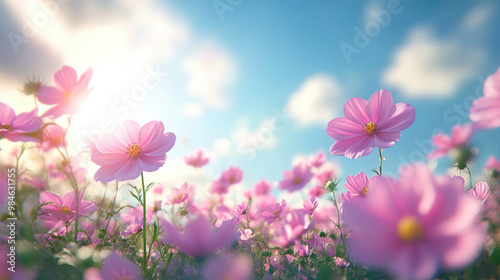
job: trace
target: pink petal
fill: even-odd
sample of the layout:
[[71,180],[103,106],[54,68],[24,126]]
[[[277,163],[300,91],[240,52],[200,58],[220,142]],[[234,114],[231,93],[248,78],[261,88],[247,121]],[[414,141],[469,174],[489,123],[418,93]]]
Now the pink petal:
[[131,144],[138,144],[139,142],[139,138],[140,126],[137,122],[130,120],[128,120],[118,127],[115,133],[116,136],[120,142],[126,146],[130,145]]
[[398,132],[377,132],[374,136],[374,142],[376,147],[386,149],[384,148],[389,148],[393,146],[400,138],[402,133]]
[[346,150],[354,143],[362,140],[365,136],[366,135],[361,135],[363,136],[359,136],[344,140],[338,140],[331,146],[329,151],[331,155],[341,156],[344,155]]
[[65,95],[63,91],[58,88],[50,86],[42,86],[39,90],[37,96],[38,100],[42,103],[48,105],[57,104],[65,101]]
[[143,154],[150,156],[158,156],[163,155],[169,151],[174,145],[175,144],[176,138],[175,134],[168,132],[166,133],[160,137],[158,137],[146,147],[143,147]]
[[363,130],[363,126],[346,118],[337,118],[330,121],[326,130],[327,134],[332,138],[336,140],[343,140],[351,138],[355,136],[359,136],[364,134]]
[[140,128],[139,137],[139,146],[142,147],[146,147],[157,138],[161,136],[164,132],[164,126],[162,122],[156,121],[151,121]]
[[470,110],[470,114],[469,116],[472,121],[476,122],[475,127],[481,129],[495,128],[500,126],[500,97],[484,97],[478,99],[474,101],[473,106]]
[[141,155],[139,159],[138,160],[140,167],[142,170],[148,172],[152,172],[157,170],[162,166],[164,165],[166,159],[166,155],[155,156]]
[[[68,206],[69,210],[70,210],[76,211],[76,193],[73,191],[69,191],[69,192],[65,194],[62,198],[62,205],[67,206]],[[79,200],[83,200],[82,199],[83,192],[79,191]]]
[[122,165],[119,163],[116,164],[103,166],[98,169],[94,175],[94,179],[95,181],[99,181],[103,183],[107,183],[113,180],[118,179],[115,175],[116,172]]
[[84,87],[88,87],[89,82],[93,75],[93,70],[94,69],[90,68],[88,70],[83,73],[82,74],[79,79],[78,82],[78,84],[84,85]]
[[[345,156],[348,158],[352,159],[357,158],[368,155],[373,149],[374,147],[374,137],[368,135],[364,135],[360,140],[353,143],[349,146],[345,152]],[[348,140],[344,140],[347,141],[352,140],[350,139]]]
[[16,133],[13,133],[3,132],[2,136],[6,139],[12,142],[39,142],[39,140],[33,137],[20,134]]
[[36,116],[37,114],[37,109],[35,109],[30,112],[26,113],[22,113],[20,114],[13,120],[12,125],[13,128],[20,130],[23,132],[32,132],[37,130],[41,127],[42,123],[42,120]]
[[46,117],[50,117],[57,118],[67,113],[68,113],[68,104],[66,103],[61,103],[52,107],[42,114],[42,118]]
[[380,123],[386,120],[387,115],[391,110],[393,106],[393,100],[392,96],[389,91],[383,89],[376,92],[371,96],[368,102],[366,109],[369,116],[372,122],[376,124]]
[[61,206],[63,203],[61,197],[58,195],[49,191],[43,191],[40,195],[40,200],[39,198],[40,204],[42,204],[46,202],[53,202],[57,205]]
[[121,153],[108,153],[94,152],[91,157],[91,161],[97,164],[98,165],[102,166],[115,164],[120,162],[124,163],[132,158],[127,154],[123,152]]
[[406,103],[401,102],[394,105],[396,108],[392,116],[387,116],[387,118],[378,124],[378,131],[391,132],[398,132],[407,128],[413,123],[415,119],[416,113],[415,109],[410,105]]
[[361,125],[363,125],[371,121],[368,114],[366,110],[366,107],[368,103],[365,99],[357,97],[352,97],[354,98],[349,99],[345,105],[344,106],[344,114],[348,119]]
[[106,138],[105,138],[100,141],[96,144],[96,147],[100,152],[105,153],[121,153],[126,154],[128,145],[126,145],[121,142],[115,136],[111,136]]
[[6,104],[2,102],[0,102],[0,123],[3,123],[11,125],[12,121],[15,117],[16,116],[14,111],[11,107]]
[[138,160],[132,159],[126,161],[126,163],[117,170],[115,174],[116,179],[120,181],[131,180],[135,179],[140,176],[140,175],[142,171],[139,164]]
[[57,87],[58,87],[66,91],[70,91],[73,89],[77,82],[77,72],[71,67],[67,66],[63,66],[61,70],[57,71],[54,75],[54,81]]
[[500,95],[500,68],[499,68],[496,73],[488,77],[485,81],[483,90],[485,98],[486,97],[499,97]]

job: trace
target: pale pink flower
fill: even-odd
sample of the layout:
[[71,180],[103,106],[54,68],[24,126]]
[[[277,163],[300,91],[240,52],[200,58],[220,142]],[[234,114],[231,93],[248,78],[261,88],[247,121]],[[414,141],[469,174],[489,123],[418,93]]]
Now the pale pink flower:
[[470,264],[478,255],[482,248],[485,238],[485,229],[481,226],[479,216],[480,202],[464,192],[462,183],[447,176],[435,177],[425,164],[415,164],[400,168],[400,180],[387,179],[382,176],[375,176],[370,194],[364,199],[344,204],[342,217],[350,230],[347,246],[349,255],[360,264],[375,269],[385,269],[397,278],[404,279],[431,279],[439,269],[456,269]]
[[500,174],[500,161],[493,156],[490,156],[487,161],[485,165],[485,171],[489,173],[490,176],[495,177],[494,175],[496,175]]
[[[121,211],[120,217],[122,222],[127,226],[140,225],[142,230],[143,218],[143,207],[140,205],[136,206],[138,207],[127,208],[130,209],[126,212]],[[153,217],[154,212],[152,208],[148,206],[146,212],[146,225],[150,224]],[[139,218],[139,221],[137,221],[137,218]]]
[[310,198],[306,200],[303,204],[304,209],[309,215],[313,215],[314,212],[319,204],[318,197],[314,196],[311,196]]
[[326,131],[330,137],[337,141],[330,147],[330,154],[340,156],[344,155],[348,158],[352,159],[368,155],[375,147],[384,149],[392,147],[401,137],[400,131],[409,127],[414,121],[416,113],[415,109],[407,103],[398,103],[394,105],[392,96],[390,92],[386,90],[379,90],[372,95],[368,101],[362,98],[356,97],[349,99],[344,107],[345,118],[336,118],[329,122]]
[[344,268],[350,265],[351,264],[342,258],[338,257],[334,257],[334,260],[337,267]]
[[167,236],[163,240],[174,245],[183,253],[193,257],[202,257],[210,255],[219,248],[228,246],[238,239],[239,235],[236,226],[232,221],[226,221],[220,226],[216,232],[213,232],[210,222],[206,216],[198,214],[196,218],[187,222],[183,234],[180,233],[171,223],[164,219],[159,218]]
[[281,213],[283,212],[286,207],[286,202],[283,198],[281,202],[282,203],[271,204],[266,207],[262,210],[261,216],[266,222],[270,224],[280,217]]
[[176,138],[174,134],[169,132],[164,133],[164,126],[162,122],[156,121],[150,122],[141,127],[134,121],[126,121],[116,129],[115,134],[102,140],[96,144],[96,151],[92,154],[91,159],[96,164],[101,166],[94,175],[94,180],[106,183],[115,180],[123,181],[136,179],[143,172],[152,172],[157,170],[164,165],[166,158],[166,154],[174,145]]
[[476,183],[473,188],[469,190],[469,193],[481,201],[482,204],[484,204],[490,194],[490,188],[488,184],[486,182],[482,181],[477,183]]
[[229,186],[236,184],[241,182],[243,174],[242,170],[237,167],[231,167],[227,170],[223,171],[219,179],[219,181],[223,182]]
[[167,196],[167,200],[166,203],[167,205],[174,204],[179,204],[184,202],[189,199],[190,195],[190,189],[193,188],[186,183],[188,182],[186,182],[179,188],[181,189],[173,188],[172,187],[171,194]]
[[469,116],[471,120],[475,122],[475,127],[481,129],[489,129],[493,128],[500,127],[500,67],[497,72],[488,77],[485,81],[483,90],[484,96],[475,100],[472,105]]
[[55,73],[53,79],[56,87],[48,86],[43,86],[39,89],[37,97],[41,103],[49,105],[55,105],[45,112],[42,116],[52,116],[55,118],[67,113],[77,113],[80,109],[81,102],[87,97],[91,90],[88,88],[90,80],[92,77],[92,69],[90,68],[78,78],[77,73],[72,67],[64,66]]
[[283,219],[283,223],[275,234],[273,242],[274,243],[279,246],[285,247],[297,241],[300,236],[310,230],[314,225],[310,217],[306,211],[302,209],[297,209],[291,211],[287,213]]
[[191,166],[194,167],[201,167],[207,164],[210,160],[208,157],[204,157],[203,151],[202,150],[198,150],[196,153],[185,157],[184,159],[186,164]]
[[313,158],[310,162],[310,166],[318,168],[321,167],[325,161],[326,157],[326,156],[324,152],[321,152]]
[[255,184],[254,189],[255,194],[256,196],[260,196],[267,195],[272,187],[272,184],[266,180],[264,179]]
[[311,171],[311,167],[307,164],[303,162],[298,164],[294,167],[293,171],[287,170],[284,171],[284,179],[279,182],[279,188],[277,189],[283,190],[287,190],[291,193],[299,190],[303,188],[306,184],[310,182],[314,175]]
[[62,147],[66,145],[65,138],[65,133],[61,127],[59,125],[55,124],[48,124],[43,128],[42,133],[42,141],[39,146],[42,151],[48,151],[52,149],[58,147],[56,148]]
[[103,264],[101,273],[102,279],[111,280],[120,280],[124,279],[131,280],[139,280],[143,279],[142,273],[138,266],[122,256],[118,252],[114,251],[106,258]]
[[[49,220],[56,221],[61,221],[68,222],[76,219],[76,196],[74,191],[70,191],[62,197],[56,194],[49,191],[43,191],[40,195],[39,204],[49,203],[40,207],[38,217]],[[94,211],[98,209],[95,203],[90,201],[83,201],[83,192],[79,190],[79,216],[87,215]]]
[[245,256],[241,255],[234,256],[218,256],[208,260],[202,269],[204,275],[206,280],[219,280],[223,279],[240,280],[248,280],[252,279],[252,274],[253,268],[251,259]]
[[32,187],[38,190],[46,190],[48,187],[48,181],[45,179],[40,178],[42,177],[31,175],[26,175],[22,174],[24,175],[21,177],[22,184],[25,185]]
[[312,251],[309,247],[309,245],[305,245],[297,241],[295,245],[294,246],[294,253],[298,254],[300,256],[305,258],[309,257],[312,253]]
[[330,181],[334,181],[334,180],[336,176],[335,171],[333,168],[328,168],[330,169],[326,169],[320,172],[316,175],[316,179],[318,180],[320,184],[319,186],[320,186],[324,188],[327,182]]
[[0,102],[0,138],[4,138],[10,141],[15,142],[38,142],[39,140],[35,134],[36,131],[39,130],[42,125],[42,120],[37,117],[37,110],[35,109],[30,112],[26,113],[22,113],[16,116],[14,110],[9,106],[4,103]]
[[239,231],[240,235],[239,240],[242,241],[246,241],[250,240],[251,237],[253,232],[251,229],[240,229]]
[[314,187],[309,191],[309,195],[312,196],[320,197],[325,193],[325,189],[324,187],[316,186]]
[[242,202],[240,205],[239,204],[235,210],[235,213],[237,216],[242,215],[246,215],[247,213],[247,202],[246,201]]
[[449,153],[452,149],[465,147],[465,146],[474,132],[474,128],[473,124],[469,123],[462,126],[456,125],[452,128],[452,132],[450,136],[440,133],[433,135],[432,142],[436,149],[428,155],[428,159],[439,158]]
[[342,193],[342,202],[351,201],[361,198],[365,197],[368,193],[373,185],[373,176],[369,180],[365,173],[361,172],[356,175],[357,176],[350,175],[347,177],[347,181],[344,185],[344,187],[347,191],[347,193]]

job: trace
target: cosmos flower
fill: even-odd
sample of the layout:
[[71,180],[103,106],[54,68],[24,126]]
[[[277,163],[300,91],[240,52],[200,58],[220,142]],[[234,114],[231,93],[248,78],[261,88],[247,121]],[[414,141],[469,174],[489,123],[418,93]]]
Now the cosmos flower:
[[496,158],[494,156],[490,156],[487,161],[485,165],[485,171],[492,177],[498,177],[500,174],[500,161]]
[[94,180],[106,183],[115,180],[123,181],[136,179],[143,171],[150,172],[155,171],[165,164],[166,154],[174,145],[176,138],[174,134],[169,132],[164,133],[164,126],[162,122],[154,121],[148,123],[141,127],[134,121],[129,120],[125,122],[117,128],[114,135],[103,139],[96,144],[96,151],[92,152],[91,161],[101,166],[94,175]]
[[[70,191],[62,197],[56,194],[49,191],[44,191],[40,194],[40,198],[39,200],[40,204],[48,203],[39,209],[39,218],[55,221],[61,221],[68,222],[76,219],[76,196],[74,191]],[[90,201],[83,201],[83,192],[79,190],[79,215],[86,215],[98,209],[95,203]]]
[[235,210],[235,213],[237,216],[242,215],[248,214],[247,213],[247,202],[246,201],[242,202],[240,205],[239,204]]
[[485,229],[481,226],[479,216],[480,202],[463,191],[463,181],[455,180],[449,176],[435,177],[425,164],[415,164],[401,167],[399,180],[389,180],[383,176],[375,176],[372,189],[365,199],[353,201],[344,205],[342,216],[350,232],[347,245],[349,255],[359,263],[373,269],[385,269],[398,279],[431,279],[439,269],[456,269],[470,264],[478,255],[485,240]]
[[488,184],[486,182],[482,181],[477,183],[476,183],[473,188],[469,190],[469,193],[473,196],[477,198],[483,204],[484,204],[490,194],[490,188]]
[[409,127],[414,121],[416,113],[415,109],[407,103],[398,103],[394,105],[392,96],[390,92],[386,90],[379,90],[372,95],[368,101],[362,98],[356,97],[349,99],[344,107],[345,118],[336,118],[330,121],[326,130],[329,136],[337,141],[330,147],[330,154],[340,156],[344,155],[348,158],[352,159],[368,155],[375,147],[382,148],[390,148],[399,140],[401,135],[400,131]]
[[475,100],[470,110],[470,119],[475,122],[475,127],[481,129],[489,129],[493,128],[500,127],[500,67],[496,73],[488,77],[485,81],[483,90],[484,96]]
[[326,157],[325,153],[324,152],[320,152],[310,161],[310,165],[317,168],[321,167],[325,161]]
[[198,150],[196,153],[185,157],[184,160],[186,164],[191,166],[194,167],[201,167],[207,164],[210,160],[208,157],[204,157],[204,154],[202,150]]
[[279,182],[279,188],[277,189],[284,190],[288,190],[288,192],[294,192],[299,190],[303,188],[306,184],[310,182],[314,175],[311,171],[311,167],[304,162],[303,162],[296,165],[292,171],[288,170],[284,170],[284,179]]
[[465,146],[474,132],[474,124],[469,123],[462,126],[460,125],[455,125],[452,129],[451,136],[446,135],[441,133],[438,133],[432,137],[432,142],[436,149],[429,154],[428,159],[439,158],[449,153],[452,149],[465,147]]
[[344,185],[344,187],[347,191],[347,193],[342,193],[342,202],[351,201],[361,198],[365,197],[373,185],[373,177],[369,179],[365,173],[361,172],[355,176],[351,175],[347,176],[347,181]]
[[220,181],[225,183],[226,185],[230,186],[241,182],[243,174],[242,170],[237,167],[231,167],[227,170],[223,171],[219,179]]
[[172,188],[171,193],[171,194],[167,196],[167,200],[166,203],[167,205],[174,204],[179,204],[189,199],[190,195],[190,190],[191,186],[189,186],[186,182],[179,188],[181,189],[176,188]]
[[90,68],[78,78],[77,73],[72,67],[64,66],[55,73],[53,79],[56,87],[48,86],[42,86],[38,91],[38,99],[41,103],[49,105],[55,105],[45,112],[42,116],[52,116],[55,118],[67,113],[76,113],[79,111],[79,107],[82,101],[87,97],[91,90],[88,88],[90,80],[92,77],[92,69]]
[[0,102],[0,138],[4,138],[10,141],[15,142],[38,142],[39,140],[32,133],[37,131],[42,125],[42,120],[37,117],[37,110],[35,109],[30,112],[26,113],[22,113],[16,116],[14,110],[9,106],[4,103]]
[[311,196],[310,198],[306,200],[303,204],[304,209],[307,211],[308,215],[313,215],[313,214],[317,207],[319,203],[318,199],[319,198],[315,196]]
[[334,257],[334,260],[337,267],[344,268],[350,265],[351,264],[342,258],[338,257]]
[[281,202],[282,203],[271,204],[266,207],[262,210],[261,216],[266,222],[270,224],[274,222],[277,218],[278,219],[286,207],[286,202],[283,198]]
[[267,195],[272,187],[272,184],[266,180],[264,179],[254,185],[254,188],[255,196],[262,196]]
[[303,209],[296,209],[287,213],[283,219],[283,223],[275,234],[273,242],[275,244],[278,246],[285,247],[297,241],[302,234],[304,234],[311,229],[314,225],[310,217],[307,212]]
[[207,217],[199,213],[194,220],[190,220],[186,225],[182,235],[173,224],[162,218],[160,220],[163,227],[167,235],[163,240],[174,245],[183,253],[193,257],[202,257],[210,255],[219,248],[228,246],[238,239],[239,235],[236,226],[231,220],[225,222],[220,226],[216,232],[213,232],[211,224]]
[[252,274],[253,268],[251,259],[245,256],[241,255],[229,256],[218,256],[211,259],[206,262],[202,269],[204,275],[206,280],[218,280],[222,279],[241,280],[248,280],[252,279]]
[[61,127],[59,125],[55,124],[48,124],[43,128],[42,133],[42,141],[40,144],[40,149],[45,152],[57,147],[62,147],[66,145],[65,140],[65,133]]
[[138,266],[122,256],[118,252],[114,251],[105,259],[103,264],[101,273],[102,279],[117,280],[127,279],[128,280],[141,280],[143,279],[141,271]]

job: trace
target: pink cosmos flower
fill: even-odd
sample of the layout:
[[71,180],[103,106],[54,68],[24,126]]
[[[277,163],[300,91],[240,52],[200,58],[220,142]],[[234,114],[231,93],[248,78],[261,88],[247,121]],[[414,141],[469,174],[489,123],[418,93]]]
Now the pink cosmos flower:
[[254,185],[254,191],[256,196],[260,196],[267,195],[272,187],[272,184],[266,180],[264,179]]
[[[76,219],[76,197],[75,192],[71,191],[66,194],[62,197],[56,194],[49,191],[44,191],[40,194],[40,198],[39,200],[40,204],[49,203],[43,206],[39,209],[39,217],[43,219],[54,221],[61,221],[68,222]],[[84,201],[83,198],[84,195],[82,191],[79,191],[79,215],[86,215],[98,209],[95,203],[90,201]]]
[[336,176],[335,171],[333,168],[328,168],[330,169],[326,169],[320,172],[316,175],[316,179],[318,180],[320,184],[319,186],[324,188],[327,182],[330,181],[334,181],[334,180]]
[[318,186],[313,187],[309,192],[309,195],[312,196],[321,197],[325,192],[325,188]]
[[253,232],[251,229],[240,229],[239,231],[240,235],[239,240],[242,241],[246,241],[250,240],[251,237]]
[[311,160],[310,163],[311,166],[314,167],[318,168],[322,166],[325,161],[326,157],[325,153],[323,152],[321,152]]
[[390,148],[400,139],[401,135],[400,131],[409,127],[414,121],[416,113],[415,109],[407,103],[398,103],[394,105],[392,96],[390,92],[386,90],[379,90],[372,95],[368,101],[362,98],[356,97],[349,99],[344,108],[345,118],[336,118],[329,122],[326,131],[330,137],[337,141],[330,147],[330,154],[340,156],[344,155],[348,158],[352,159],[368,155],[372,151],[374,147],[382,148]]
[[143,279],[141,271],[138,266],[122,256],[118,252],[114,251],[106,258],[103,264],[101,273],[102,279],[117,280],[127,279],[128,280],[141,280]]
[[294,167],[293,171],[287,170],[284,171],[284,179],[279,182],[279,188],[277,189],[283,190],[287,190],[291,193],[299,190],[303,188],[306,184],[310,182],[314,175],[311,171],[311,167],[307,164],[303,162],[298,164]]
[[163,240],[174,245],[183,253],[193,257],[203,257],[212,254],[216,249],[230,245],[240,236],[233,221],[226,221],[220,226],[216,232],[213,232],[210,222],[206,216],[199,214],[194,220],[191,220],[186,224],[183,235],[168,221],[162,218],[160,220],[163,227],[167,235]]
[[[138,224],[142,227],[139,228],[142,229],[143,219],[142,220],[143,214],[143,208],[140,204],[139,206],[133,208],[129,208],[128,212],[121,212],[120,216],[121,220],[127,227],[133,226]],[[154,213],[152,207],[148,206],[146,212],[146,225],[150,224]],[[137,218],[140,218],[139,222],[138,223]]]
[[66,145],[65,140],[65,133],[61,127],[59,125],[55,124],[48,124],[43,128],[42,133],[42,141],[40,144],[40,149],[45,152],[57,147],[62,147]]
[[286,202],[283,198],[281,202],[282,203],[278,203],[269,205],[263,209],[261,215],[264,220],[268,223],[270,224],[280,217],[281,213],[283,212],[286,207]]
[[497,174],[497,177],[500,172],[500,161],[493,156],[490,156],[487,161],[485,167],[485,171],[489,173],[492,177],[496,177],[493,175]]
[[42,116],[52,116],[56,118],[66,113],[75,113],[79,111],[79,107],[82,101],[87,97],[91,90],[87,88],[92,77],[92,69],[90,68],[78,78],[77,73],[72,67],[64,66],[55,73],[53,79],[56,86],[55,87],[49,86],[43,86],[39,89],[37,97],[41,103],[49,105],[55,105],[45,112]]
[[302,209],[297,209],[291,211],[284,216],[283,223],[279,229],[276,233],[274,237],[273,243],[279,246],[285,247],[297,241],[300,236],[310,230],[314,225],[306,211]]
[[27,175],[23,174],[23,175],[21,178],[22,184],[25,185],[30,186],[38,190],[46,190],[48,187],[48,181],[45,179],[40,178],[42,177],[31,175]]
[[338,257],[334,257],[334,260],[337,267],[344,268],[350,265],[351,264],[342,258]]
[[237,167],[230,167],[229,169],[224,171],[221,175],[219,179],[220,181],[225,183],[226,185],[230,186],[241,182],[243,174],[242,170]]
[[306,200],[303,204],[304,209],[309,215],[313,215],[314,212],[319,204],[318,197],[314,196],[311,196],[310,198]]
[[187,165],[189,165],[193,167],[201,167],[207,164],[210,160],[208,157],[204,157],[203,151],[202,150],[198,150],[196,153],[189,156],[186,156],[184,159]]
[[484,84],[483,93],[484,93],[484,97],[479,98],[474,101],[472,106],[470,109],[470,119],[475,122],[475,127],[481,129],[489,129],[497,127],[500,127],[500,67],[497,72],[487,78]]
[[92,154],[91,159],[96,164],[101,166],[94,175],[94,180],[106,183],[116,179],[120,181],[131,180],[136,179],[143,171],[150,172],[155,171],[165,164],[166,154],[174,145],[176,138],[174,134],[169,132],[164,133],[164,126],[162,122],[154,121],[148,123],[141,127],[134,121],[127,121],[117,128],[114,135],[104,139],[97,143],[96,147],[97,151]]
[[347,201],[351,201],[365,197],[373,185],[373,181],[374,177],[368,178],[366,174],[360,171],[356,176],[350,175],[347,177],[347,181],[344,185],[344,187],[347,191],[347,193],[342,193],[342,203]]
[[474,131],[474,125],[470,123],[461,126],[456,124],[452,129],[451,137],[442,133],[438,133],[432,137],[432,141],[436,149],[428,155],[428,159],[439,158],[445,155],[450,151],[455,148],[464,147],[467,143],[472,135]]
[[240,205],[239,204],[235,210],[235,213],[237,216],[242,215],[248,214],[247,213],[247,202],[246,201],[242,202]]
[[473,188],[469,190],[469,193],[481,201],[482,204],[484,204],[490,194],[490,188],[488,184],[486,182],[482,181],[477,183],[476,183]]
[[415,164],[402,167],[399,180],[389,180],[385,176],[374,176],[373,188],[365,199],[353,201],[344,205],[342,216],[351,232],[347,241],[348,253],[362,265],[377,269],[385,269],[397,278],[404,279],[431,279],[439,269],[454,269],[470,264],[479,254],[485,239],[485,231],[480,222],[479,216],[480,202],[463,191],[464,185],[448,176],[437,177],[423,164]]
[[35,109],[30,112],[26,113],[22,113],[16,116],[14,110],[9,106],[4,103],[0,102],[0,138],[4,138],[10,141],[15,142],[37,142],[39,141],[33,133],[37,131],[42,125],[42,120],[37,117],[37,110]]
[[171,195],[169,195],[168,194],[166,203],[167,205],[174,204],[179,204],[189,199],[191,186],[189,186],[186,181],[180,188],[181,189],[173,188],[171,191]]
[[207,277],[202,279],[211,280],[229,279],[234,280],[248,280],[252,279],[252,273],[253,269],[252,262],[248,257],[241,255],[240,256],[236,255],[237,256],[226,256],[216,257],[209,260],[207,262],[202,269],[203,273]]

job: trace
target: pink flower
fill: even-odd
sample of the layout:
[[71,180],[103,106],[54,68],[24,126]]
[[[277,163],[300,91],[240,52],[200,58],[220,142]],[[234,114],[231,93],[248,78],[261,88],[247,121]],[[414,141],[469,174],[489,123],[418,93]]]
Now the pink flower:
[[448,176],[434,177],[431,171],[422,163],[402,167],[399,180],[387,179],[387,177],[374,176],[373,188],[365,199],[353,201],[344,205],[342,216],[351,232],[347,241],[348,253],[361,264],[376,269],[385,269],[397,278],[404,279],[431,279],[439,269],[454,269],[470,264],[479,254],[485,239],[485,231],[478,216],[480,205],[478,201],[463,191],[463,183]]
[[490,156],[487,161],[485,167],[486,172],[490,172],[490,176],[495,177],[496,174],[498,176],[500,172],[500,161],[493,156]]
[[191,186],[189,186],[186,182],[179,188],[181,189],[173,188],[171,191],[171,195],[169,195],[168,194],[166,203],[167,205],[174,204],[179,204],[189,199]]
[[106,183],[116,179],[120,181],[131,180],[136,179],[143,171],[150,172],[155,171],[165,164],[166,154],[174,145],[176,138],[174,134],[169,132],[164,133],[164,126],[162,122],[154,121],[148,123],[141,127],[134,121],[127,121],[117,128],[114,135],[104,139],[97,143],[96,147],[97,151],[92,154],[91,159],[96,164],[101,166],[94,175],[94,180]]
[[306,211],[302,209],[296,209],[286,214],[283,220],[283,224],[282,224],[277,232],[273,241],[277,246],[285,247],[297,241],[300,236],[310,230],[314,225]]
[[333,168],[328,168],[330,169],[326,169],[320,172],[316,175],[316,179],[320,182],[320,186],[324,188],[327,182],[330,181],[334,181],[334,180],[336,176],[335,171]]
[[[54,221],[61,221],[68,222],[76,219],[76,197],[75,192],[71,191],[66,194],[62,197],[56,194],[49,191],[44,191],[40,194],[40,198],[39,200],[40,204],[49,203],[39,208],[39,217],[43,219]],[[94,202],[86,201],[83,200],[83,192],[79,190],[79,216],[86,215],[98,209]]]
[[484,204],[490,194],[490,189],[489,185],[485,182],[481,181],[481,182],[476,183],[473,188],[469,190],[469,193],[481,201],[482,204]]
[[445,134],[439,133],[433,136],[432,141],[436,149],[428,155],[429,159],[435,158],[439,158],[445,155],[450,151],[455,148],[460,148],[465,146],[474,132],[474,126],[469,123],[463,126],[455,125],[452,129],[451,137]]
[[54,148],[58,147],[62,147],[66,145],[65,140],[65,133],[61,127],[59,125],[55,124],[47,124],[42,131],[42,141],[40,145],[40,149],[43,151],[48,151]]
[[[137,224],[140,224],[142,229],[142,227],[143,208],[140,204],[139,206],[133,208],[129,208],[128,212],[121,212],[120,217],[124,224],[128,226],[132,225]],[[151,221],[154,213],[152,208],[148,206],[146,212],[146,224],[150,224]],[[137,221],[137,217],[141,218],[140,219],[139,223]]]
[[484,84],[484,97],[475,100],[472,105],[469,116],[471,120],[475,122],[475,127],[481,129],[489,129],[497,127],[500,127],[500,67],[497,72],[487,78]]
[[317,168],[321,167],[325,161],[326,157],[325,153],[324,152],[320,152],[319,154],[310,161],[310,165]]
[[288,190],[290,193],[301,189],[313,178],[313,174],[310,166],[303,162],[303,163],[298,164],[294,167],[293,171],[285,170],[283,174],[284,174],[284,179],[279,182],[279,190]]
[[141,271],[138,266],[127,259],[123,257],[117,252],[113,251],[106,259],[103,264],[101,273],[102,279],[117,280],[125,279],[132,280],[139,280],[143,279]]
[[230,186],[241,182],[243,174],[242,170],[236,167],[230,167],[229,169],[224,171],[221,175],[219,179],[220,181],[225,183],[226,185]]
[[325,189],[324,188],[319,186],[317,186],[313,187],[309,192],[309,195],[312,196],[320,197],[325,193]]
[[401,135],[400,131],[409,127],[414,121],[416,113],[415,109],[407,103],[398,103],[394,105],[392,96],[388,90],[379,90],[372,95],[368,101],[362,98],[356,97],[349,99],[344,108],[345,118],[336,118],[329,122],[326,131],[330,137],[337,141],[330,147],[330,154],[339,156],[344,155],[348,158],[352,159],[368,155],[372,151],[374,147],[383,148],[390,148],[399,140]]
[[16,116],[14,110],[9,106],[4,103],[0,102],[0,138],[4,138],[10,141],[15,142],[37,142],[39,141],[34,133],[42,126],[42,120],[37,117],[37,111],[36,109],[28,113],[22,113]]
[[216,257],[211,259],[207,261],[202,270],[206,278],[202,279],[213,280],[227,279],[236,280],[248,280],[252,279],[252,272],[253,268],[251,260],[249,258],[242,255],[243,256],[228,256]]
[[356,175],[357,176],[350,175],[347,177],[347,181],[344,185],[344,187],[347,191],[347,193],[342,193],[342,202],[351,201],[361,198],[365,197],[373,185],[373,177],[369,179],[365,173],[361,172]]
[[314,196],[311,196],[310,198],[306,200],[303,204],[304,209],[309,215],[313,215],[314,212],[319,204],[318,197]]
[[250,240],[251,237],[253,232],[251,229],[240,229],[239,231],[240,235],[239,240],[242,241],[246,241]]
[[337,267],[344,268],[350,265],[351,264],[342,258],[338,257],[334,257],[334,260]]
[[186,156],[184,159],[187,165],[189,165],[193,167],[201,167],[207,164],[210,160],[208,157],[204,157],[203,152],[202,150],[198,150],[196,153],[189,156]]
[[263,209],[261,215],[267,223],[271,224],[272,223],[277,219],[278,219],[286,207],[286,202],[283,198],[281,202],[282,203],[278,203],[269,205]]
[[247,202],[246,201],[242,202],[240,205],[239,204],[235,210],[235,213],[237,216],[242,215],[246,215],[247,213]]
[[210,255],[219,248],[228,246],[238,239],[239,234],[233,221],[226,221],[220,226],[216,232],[213,232],[210,222],[206,216],[199,214],[195,219],[188,222],[185,227],[184,234],[181,235],[179,231],[169,222],[161,217],[160,221],[167,235],[167,237],[163,239],[165,242],[170,243],[177,247],[183,253],[193,257],[202,257]]
[[31,176],[22,174],[24,175],[21,177],[22,183],[23,185],[27,185],[32,187],[38,190],[46,190],[48,187],[48,181],[45,179],[40,178],[42,177],[31,175]]
[[273,185],[266,180],[264,179],[257,183],[256,183],[254,187],[255,193],[256,196],[260,196],[267,195],[272,187],[272,186]]
[[78,78],[77,73],[72,67],[67,66],[63,66],[60,70],[55,73],[53,79],[56,86],[55,87],[49,86],[43,86],[39,89],[37,97],[41,103],[49,105],[55,105],[45,112],[42,116],[52,116],[56,118],[66,113],[75,113],[79,111],[79,107],[82,101],[87,97],[91,90],[87,88],[92,77],[92,69],[90,68]]

